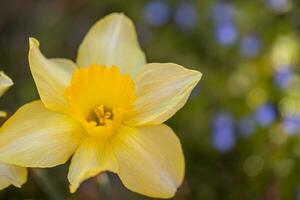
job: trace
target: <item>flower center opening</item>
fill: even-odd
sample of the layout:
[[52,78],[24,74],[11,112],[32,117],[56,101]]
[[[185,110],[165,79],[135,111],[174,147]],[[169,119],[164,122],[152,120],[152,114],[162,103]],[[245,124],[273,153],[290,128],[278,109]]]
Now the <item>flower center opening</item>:
[[99,105],[101,106],[96,106],[91,113],[91,117],[90,115],[87,120],[90,121],[95,121],[97,124],[97,126],[103,126],[107,124],[108,123],[113,120],[113,117],[112,110],[108,108],[103,105]]
[[126,113],[132,110],[135,98],[134,91],[134,83],[130,76],[121,74],[116,66],[107,67],[96,65],[92,65],[85,68],[78,68],[73,74],[70,86],[66,89],[65,94],[70,107],[70,114],[80,122],[90,135],[98,137],[108,137],[115,133],[122,123],[123,118]]

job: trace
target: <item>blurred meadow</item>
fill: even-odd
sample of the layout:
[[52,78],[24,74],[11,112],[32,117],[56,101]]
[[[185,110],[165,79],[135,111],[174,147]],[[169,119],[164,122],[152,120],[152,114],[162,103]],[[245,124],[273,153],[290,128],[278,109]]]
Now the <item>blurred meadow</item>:
[[[39,98],[29,69],[27,57],[28,51],[28,39],[31,35],[40,41],[42,52],[49,57],[64,57],[75,60],[78,45],[91,25],[104,16],[112,12],[124,12],[135,23],[141,45],[149,62],[172,62],[201,71],[204,75],[199,85],[195,88],[186,106],[167,122],[174,130],[180,139],[182,144],[186,162],[186,171],[185,180],[174,198],[178,200],[192,199],[211,200],[217,199],[232,200],[246,200],[261,199],[268,200],[291,199],[300,200],[300,40],[300,0],[272,0],[233,1],[200,0],[190,1],[171,0],[156,0],[152,1],[140,0],[130,1],[112,0],[0,0],[0,66],[16,83],[0,100],[1,109],[7,111],[11,115],[23,104]],[[0,192],[0,199],[72,199],[77,200],[90,199],[129,200],[149,198],[131,192],[124,187],[116,175],[110,173],[102,174],[83,183],[75,194],[70,194],[68,189],[67,172],[69,163],[50,169],[30,169],[27,183],[20,189],[11,186]]]

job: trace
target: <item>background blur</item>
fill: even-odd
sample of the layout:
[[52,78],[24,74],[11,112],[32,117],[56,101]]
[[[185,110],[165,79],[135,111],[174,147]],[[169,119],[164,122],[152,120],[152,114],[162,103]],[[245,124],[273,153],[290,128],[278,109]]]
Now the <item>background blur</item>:
[[[78,46],[90,26],[99,19],[112,12],[123,12],[131,18],[136,25],[140,42],[149,62],[173,62],[199,70],[204,74],[186,106],[167,122],[175,131],[181,140],[186,160],[186,178],[174,199],[201,199],[205,200],[222,199],[266,200],[293,199],[300,200],[300,60],[300,43],[299,39],[300,21],[300,2],[296,0],[218,1],[214,0],[178,1],[157,0],[153,1],[139,0],[133,1],[106,0],[0,0],[0,66],[16,83],[0,100],[1,109],[5,109],[11,114],[20,106],[39,97],[29,70],[27,57],[28,49],[28,37],[33,36],[40,40],[43,53],[49,57],[66,57],[74,60]],[[126,190],[115,174],[104,174],[85,182],[75,194],[69,195],[67,177],[68,164],[51,169],[30,169],[28,181],[21,189],[10,187],[0,192],[0,199],[126,199],[149,199]]]

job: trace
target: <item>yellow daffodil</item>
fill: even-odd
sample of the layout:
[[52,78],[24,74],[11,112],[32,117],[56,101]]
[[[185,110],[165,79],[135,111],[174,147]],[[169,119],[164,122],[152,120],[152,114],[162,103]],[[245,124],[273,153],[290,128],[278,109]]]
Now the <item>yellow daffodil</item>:
[[[13,165],[7,164],[3,162],[0,161],[0,190],[1,190],[7,187],[12,184],[13,185],[17,187],[20,187],[26,182],[27,178],[27,172],[26,168],[20,167]],[[12,81],[4,72],[0,71],[0,97],[4,94],[7,89],[13,85]],[[5,117],[6,115],[5,111],[0,111],[0,117]]]
[[180,142],[172,130],[166,125],[162,124],[178,111],[186,102],[191,92],[201,77],[201,73],[172,63],[154,63],[146,64],[144,55],[138,43],[133,23],[125,15],[113,13],[103,18],[92,27],[83,40],[79,48],[76,64],[66,59],[48,59],[44,57],[39,48],[39,41],[30,37],[29,64],[41,99],[27,104],[22,107],[4,124],[0,138],[0,160],[13,164],[28,167],[51,167],[65,163],[73,155],[70,166],[68,176],[71,192],[75,192],[81,182],[104,171],[109,171],[117,173],[124,185],[131,190],[152,197],[168,198],[173,196],[184,178],[184,159]]

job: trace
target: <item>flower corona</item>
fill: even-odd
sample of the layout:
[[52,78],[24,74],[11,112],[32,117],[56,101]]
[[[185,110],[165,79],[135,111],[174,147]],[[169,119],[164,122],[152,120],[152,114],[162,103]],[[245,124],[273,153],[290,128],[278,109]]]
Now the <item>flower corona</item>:
[[70,86],[66,88],[65,95],[70,106],[70,114],[80,121],[80,122],[86,130],[91,136],[102,137],[109,137],[118,129],[121,124],[123,119],[133,108],[133,103],[135,99],[134,90],[134,83],[129,75],[122,75],[119,71],[117,67],[107,67],[94,65],[84,68],[78,68],[73,74]]

